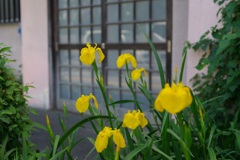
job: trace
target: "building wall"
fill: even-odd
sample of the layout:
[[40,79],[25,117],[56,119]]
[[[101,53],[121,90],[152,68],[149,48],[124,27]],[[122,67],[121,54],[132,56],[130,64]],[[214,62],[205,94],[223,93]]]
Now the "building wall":
[[21,45],[21,37],[19,33],[18,34],[19,25],[21,24],[15,23],[11,24],[0,24],[0,43],[3,43],[8,46],[12,47],[11,50],[12,51],[10,59],[13,59],[17,61],[9,64],[10,67],[15,69],[15,73],[18,77],[21,73],[21,69],[22,69],[20,65],[22,65]]
[[[25,84],[27,83],[33,85],[35,88],[29,90],[28,94],[32,97],[29,101],[30,106],[47,109],[51,107],[49,99],[50,95],[49,91],[50,89],[50,82],[51,60],[51,53],[49,37],[49,33],[48,31],[50,27],[48,16],[48,0],[25,0],[21,1],[22,31],[22,48],[23,78]],[[197,0],[193,1],[187,0],[173,0],[173,45],[172,68],[174,69],[177,65],[180,70],[182,59],[182,53],[185,41],[196,42],[202,34],[217,22],[216,13],[218,7],[211,1],[207,0]],[[188,55],[185,71],[184,82],[188,83],[197,70],[193,69],[196,65],[200,56],[191,51]]]
[[[216,15],[219,8],[219,6],[218,5],[213,3],[213,1],[205,0],[195,0],[193,1],[189,0],[188,9],[189,20],[188,21],[188,33],[187,40],[192,43],[196,43],[200,38],[202,34],[209,30],[213,26],[217,24],[218,19]],[[188,53],[186,66],[187,70],[186,76],[187,82],[190,86],[191,84],[190,79],[197,73],[199,73],[195,67],[197,64],[203,53],[203,52],[199,50],[199,51],[195,52],[191,49]],[[207,70],[203,71],[206,72],[206,71]]]
[[[178,70],[179,71],[180,71],[182,59],[182,56],[184,44],[187,40],[188,32],[188,16],[189,18],[188,11],[188,0],[173,0],[173,22],[172,45],[172,75],[174,75],[174,70],[177,66]],[[184,77],[183,81],[186,82],[186,80],[185,76],[182,77]],[[186,75],[187,70],[185,73],[184,75]]]
[[48,31],[49,27],[48,20],[48,0],[22,0],[21,3],[21,13],[22,35],[22,49],[23,73],[23,80],[24,84],[29,84],[35,87],[31,88],[28,93],[32,98],[29,99],[29,105],[38,108],[50,108],[49,99],[49,69],[50,71],[49,64],[50,64],[49,59],[50,52],[49,51],[49,36]]

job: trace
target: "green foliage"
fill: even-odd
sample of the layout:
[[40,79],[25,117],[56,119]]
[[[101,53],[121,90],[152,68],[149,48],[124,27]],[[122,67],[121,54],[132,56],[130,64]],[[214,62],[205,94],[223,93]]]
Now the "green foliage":
[[[207,67],[207,73],[201,74],[197,74],[193,79],[195,83],[194,84],[195,89],[199,94],[200,99],[205,101],[213,98],[214,97],[220,97],[215,100],[209,102],[205,105],[210,117],[215,120],[217,126],[221,127],[226,126],[230,123],[227,123],[232,120],[238,108],[240,108],[240,96],[239,92],[240,88],[240,23],[240,1],[238,0],[229,1],[219,0],[214,0],[215,3],[219,4],[220,8],[217,14],[221,15],[220,19],[217,25],[211,28],[211,30],[207,31],[193,47],[195,50],[200,49],[207,51],[202,57],[196,67],[199,71]],[[210,34],[214,38],[212,39],[208,38]]]
[[30,120],[28,115],[29,111],[27,104],[27,100],[23,93],[28,91],[28,86],[23,86],[18,82],[13,74],[13,70],[6,66],[9,63],[13,61],[8,59],[9,54],[5,54],[10,52],[10,47],[6,47],[2,42],[0,45],[0,127],[0,141],[1,147],[5,142],[5,147],[4,147],[6,151],[12,151],[10,156],[16,154],[16,152],[20,152],[23,145],[23,135],[27,139],[29,136],[32,125],[32,121]]

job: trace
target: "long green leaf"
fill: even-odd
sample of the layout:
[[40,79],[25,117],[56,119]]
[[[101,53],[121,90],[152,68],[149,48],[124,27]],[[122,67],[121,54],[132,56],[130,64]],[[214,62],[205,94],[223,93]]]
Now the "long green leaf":
[[182,62],[180,75],[179,80],[179,82],[182,82],[183,76],[185,65],[186,58],[187,56],[187,49],[191,47],[189,46],[191,46],[189,42],[186,42],[186,43],[183,50],[183,58]]
[[145,145],[140,145],[130,152],[124,159],[125,160],[132,160],[133,158],[134,157],[140,152],[148,146],[148,144],[143,144]]
[[216,125],[213,125],[211,129],[208,142],[208,147],[207,145],[208,149],[211,143],[212,139],[212,138],[216,129]]
[[169,160],[173,160],[173,158],[172,158],[159,149],[154,146],[151,148],[154,150]]
[[212,148],[208,148],[208,152],[210,157],[210,160],[217,160],[216,157],[216,155],[213,149]]
[[161,87],[164,88],[165,82],[165,76],[162,64],[157,51],[155,47],[150,39],[147,34],[143,31],[141,27],[139,27],[141,31],[142,31],[146,38],[154,54],[155,58],[157,62],[159,74],[160,75],[160,79]]
[[92,116],[87,118],[86,118],[77,123],[68,130],[60,139],[58,145],[58,147],[60,147],[62,143],[66,140],[69,135],[72,134],[73,131],[77,129],[77,128],[90,121],[94,119],[99,119],[97,118],[106,119],[113,119],[113,117],[105,116]]
[[175,132],[170,129],[167,129],[168,132],[174,137],[178,140],[181,145],[183,152],[185,156],[185,158],[186,160],[190,160],[191,159],[190,155],[193,156],[191,152],[183,140],[175,133],[173,133]]
[[8,134],[4,139],[1,145],[0,152],[0,156],[4,157],[3,156],[5,152],[6,148],[6,147],[8,140]]

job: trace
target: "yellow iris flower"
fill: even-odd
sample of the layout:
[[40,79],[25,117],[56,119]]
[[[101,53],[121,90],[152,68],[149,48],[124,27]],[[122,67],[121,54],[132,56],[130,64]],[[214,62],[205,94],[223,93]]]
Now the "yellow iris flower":
[[97,109],[98,107],[98,103],[96,97],[90,93],[90,94],[89,96],[85,95],[83,95],[77,99],[76,104],[76,109],[81,113],[82,113],[86,112],[88,108],[90,103],[89,104],[90,99],[93,99],[94,100],[94,104]]
[[146,70],[144,68],[140,68],[140,69],[137,68],[135,69],[131,72],[131,75],[132,79],[136,81],[137,80],[141,77],[141,73],[142,71],[145,75],[146,77],[147,75]]
[[140,125],[143,129],[148,123],[148,122],[146,118],[145,119],[145,114],[140,112],[138,109],[138,111],[134,110],[132,112],[128,111],[129,112],[125,114],[124,117],[122,126],[125,127],[127,127],[133,130],[137,128]]
[[102,48],[97,47],[97,45],[95,42],[95,47],[93,47],[88,43],[85,45],[88,47],[85,47],[81,50],[80,61],[86,65],[90,65],[94,62],[95,58],[95,52],[98,52],[99,56],[99,60],[97,61],[102,62],[105,57],[101,49]]
[[122,68],[124,64],[125,65],[127,63],[131,63],[134,69],[135,68],[137,67],[137,62],[134,56],[129,53],[123,53],[125,54],[121,54],[118,58],[116,62],[116,64],[118,68]]
[[118,153],[120,150],[120,148],[125,148],[126,146],[125,140],[123,136],[120,132],[120,129],[115,129],[113,133],[113,140],[117,147],[116,149]]
[[108,139],[113,135],[113,140],[117,147],[116,149],[118,153],[120,150],[120,148],[125,148],[126,146],[126,144],[124,138],[120,132],[120,130],[119,129],[115,129],[113,130],[109,127],[103,127],[105,128],[101,131],[99,133],[97,136],[95,143],[95,147],[98,153],[100,153],[107,148],[108,143]]
[[183,83],[180,83],[176,85],[175,83],[172,84],[172,88],[168,83],[166,83],[164,88],[161,91],[157,97],[154,104],[156,110],[162,112],[165,110],[170,113],[173,114],[175,114],[181,111],[187,107],[192,103],[192,96],[189,88],[183,85]]
[[101,131],[99,133],[97,136],[95,143],[95,147],[98,153],[100,153],[105,149],[106,149],[108,144],[108,140],[111,136],[113,133],[111,128],[109,127],[103,127],[105,128]]

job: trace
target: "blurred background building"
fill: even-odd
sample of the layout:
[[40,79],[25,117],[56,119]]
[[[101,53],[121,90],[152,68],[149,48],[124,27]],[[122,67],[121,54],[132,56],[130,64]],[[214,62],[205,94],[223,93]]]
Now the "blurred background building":
[[[18,61],[11,66],[21,71],[23,78],[23,84],[32,84],[35,88],[30,89],[28,94],[32,97],[29,101],[29,105],[38,108],[48,109],[53,108],[61,109],[64,101],[69,109],[75,111],[74,105],[77,98],[82,94],[94,93],[101,105],[103,101],[91,67],[83,66],[79,61],[79,51],[84,47],[87,41],[94,45],[95,41],[103,50],[106,57],[102,64],[98,64],[104,75],[104,82],[107,88],[108,93],[113,97],[113,100],[126,99],[131,99],[131,94],[127,87],[124,77],[125,69],[119,70],[115,65],[117,57],[122,53],[128,52],[134,55],[138,62],[138,67],[145,67],[148,73],[147,83],[151,93],[156,96],[161,89],[157,66],[155,59],[146,38],[141,30],[143,30],[151,39],[157,49],[163,65],[167,81],[171,82],[173,70],[177,65],[180,69],[182,58],[182,52],[185,41],[196,42],[204,32],[217,23],[217,19],[216,14],[219,7],[210,0],[196,0],[192,1],[188,0],[50,0],[0,0],[0,41],[12,47],[12,58]],[[195,67],[201,55],[192,53],[194,51],[189,51],[186,64],[185,71],[184,82],[190,85],[189,81],[193,76],[196,71]],[[132,109],[134,106],[125,105],[117,106],[121,111],[125,109]],[[144,103],[146,100],[140,93],[136,86],[137,97]]]

